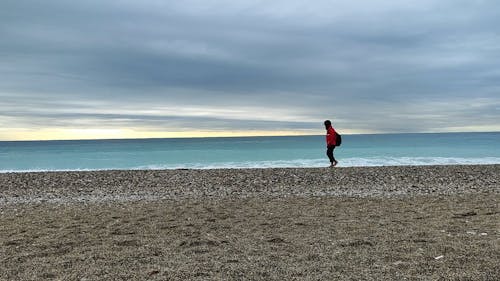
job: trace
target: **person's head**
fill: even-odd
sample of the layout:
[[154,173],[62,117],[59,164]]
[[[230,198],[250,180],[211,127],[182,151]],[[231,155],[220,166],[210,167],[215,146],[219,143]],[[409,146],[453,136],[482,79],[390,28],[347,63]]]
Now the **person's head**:
[[328,129],[331,125],[331,121],[329,120],[325,120],[327,121],[324,121],[325,128]]

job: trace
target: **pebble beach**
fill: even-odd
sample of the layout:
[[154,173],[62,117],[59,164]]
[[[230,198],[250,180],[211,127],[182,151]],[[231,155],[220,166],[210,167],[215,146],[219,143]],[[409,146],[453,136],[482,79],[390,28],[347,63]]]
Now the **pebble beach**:
[[413,166],[330,168],[231,169],[209,170],[136,170],[16,173],[0,173],[0,280],[333,280],[500,280],[500,165],[454,165],[448,166]]

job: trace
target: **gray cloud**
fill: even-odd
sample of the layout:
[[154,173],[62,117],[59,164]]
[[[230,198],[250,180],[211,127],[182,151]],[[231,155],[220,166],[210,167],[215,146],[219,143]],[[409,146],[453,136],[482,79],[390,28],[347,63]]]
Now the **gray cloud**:
[[[337,120],[339,127],[356,131],[407,132],[492,128],[499,130],[500,68],[500,5],[495,1],[375,1],[359,4],[343,1],[281,1],[183,1],[174,3],[158,1],[89,1],[79,2],[55,1],[7,1],[0,3],[0,123],[12,126],[36,128],[49,125],[69,128],[88,120],[98,120],[111,126],[190,130],[192,122],[207,130],[271,130],[276,127],[285,130],[308,130],[327,117]],[[140,114],[150,109],[154,113]]]

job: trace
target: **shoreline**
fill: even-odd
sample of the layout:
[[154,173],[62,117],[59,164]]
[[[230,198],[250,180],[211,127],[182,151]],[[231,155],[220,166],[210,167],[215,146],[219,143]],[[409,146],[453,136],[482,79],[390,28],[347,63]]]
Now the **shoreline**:
[[[184,168],[186,167],[178,168],[126,168],[122,169],[118,168],[88,169],[71,169],[49,170],[0,170],[0,175],[5,174],[49,173],[63,173],[86,172],[108,172],[131,171],[137,171],[141,172],[150,171],[201,171],[224,170],[256,170],[279,169],[317,169],[330,168],[326,164],[322,166],[303,166],[277,167],[269,166],[257,167],[218,167],[196,168]],[[498,166],[500,163],[490,162],[484,163],[465,163],[443,164],[411,164],[389,165],[372,165],[340,166],[336,166],[337,169],[366,168],[380,168],[403,167],[433,167],[476,166]]]

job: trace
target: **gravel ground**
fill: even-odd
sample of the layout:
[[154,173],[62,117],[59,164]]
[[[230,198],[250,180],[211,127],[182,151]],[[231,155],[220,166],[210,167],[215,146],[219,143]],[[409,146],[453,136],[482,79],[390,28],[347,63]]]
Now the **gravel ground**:
[[384,167],[370,168],[141,171],[122,171],[0,174],[0,280],[500,280],[500,165],[473,166]]
[[171,199],[169,200],[260,197],[313,196],[375,197],[409,196],[430,194],[437,195],[464,193],[500,192],[500,165],[480,165],[476,166],[367,167],[295,169],[231,169],[209,170],[167,170],[127,171],[63,172],[29,173],[12,173],[0,174],[0,206],[21,203],[94,203],[114,201],[132,201],[145,200],[149,201]]

